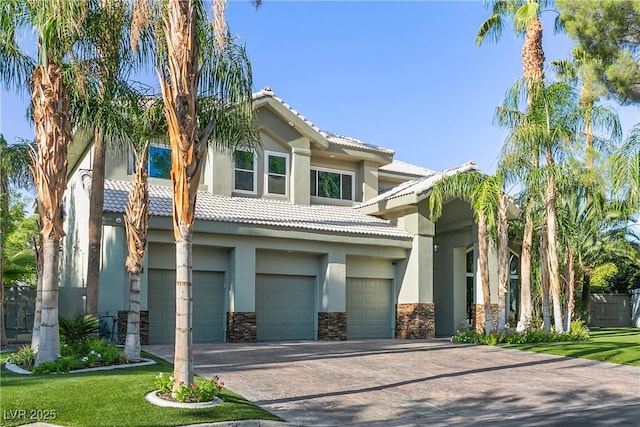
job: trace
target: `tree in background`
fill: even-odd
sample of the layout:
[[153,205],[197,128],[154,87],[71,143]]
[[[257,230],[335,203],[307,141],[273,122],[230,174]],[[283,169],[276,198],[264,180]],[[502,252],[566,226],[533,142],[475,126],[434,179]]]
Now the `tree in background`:
[[87,72],[86,82],[79,97],[78,117],[74,118],[76,125],[91,134],[93,142],[92,171],[89,211],[88,236],[89,244],[87,259],[86,290],[86,312],[94,316],[98,316],[99,282],[101,265],[102,223],[104,196],[105,165],[107,148],[117,154],[124,152],[129,140],[130,127],[128,106],[134,105],[135,101],[127,101],[127,98],[136,97],[135,91],[129,87],[127,79],[130,72],[143,63],[149,41],[146,34],[137,40],[138,44],[133,50],[129,44],[131,17],[130,2],[123,0],[102,0],[93,3],[89,10],[85,28],[85,40],[91,53],[84,61]]
[[[29,169],[30,160],[28,143],[8,144],[4,136],[0,133],[0,347],[6,346],[7,342],[6,333],[4,322],[4,299],[5,251],[8,235],[14,225],[10,209],[12,204],[11,197],[13,189],[18,188],[29,188],[33,186],[33,182]],[[7,258],[13,265],[18,261],[11,258],[13,255]]]
[[640,66],[639,62],[640,44],[640,3],[636,0],[557,0],[556,3],[567,34],[578,43],[578,47],[588,59],[597,61],[598,65],[594,69],[595,74],[599,81],[605,85],[610,95],[622,104],[635,103],[640,102]]

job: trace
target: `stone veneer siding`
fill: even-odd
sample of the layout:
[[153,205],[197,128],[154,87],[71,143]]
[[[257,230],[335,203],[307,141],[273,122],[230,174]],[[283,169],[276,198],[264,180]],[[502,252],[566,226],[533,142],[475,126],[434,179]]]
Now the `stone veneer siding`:
[[404,303],[396,305],[396,319],[395,334],[396,338],[405,339],[423,339],[435,337],[435,305],[432,303]]
[[[478,332],[483,332],[485,328],[485,313],[484,304],[475,304],[473,307],[473,317],[472,328]],[[498,304],[492,304],[494,328],[497,323],[498,308]]]
[[[124,345],[125,343],[128,320],[128,311],[118,311],[117,332],[117,345]],[[145,310],[140,312],[140,341],[141,345],[145,345],[149,344],[149,312]]]
[[238,343],[257,342],[257,327],[256,312],[227,312],[227,324],[226,341],[232,343]]
[[318,340],[323,341],[343,341],[347,339],[347,316],[345,312],[318,312]]

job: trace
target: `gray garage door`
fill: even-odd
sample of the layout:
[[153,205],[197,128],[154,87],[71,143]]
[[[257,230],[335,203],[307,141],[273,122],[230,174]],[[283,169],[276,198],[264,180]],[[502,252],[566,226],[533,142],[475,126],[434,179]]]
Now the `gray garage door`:
[[314,320],[315,316],[313,292],[314,286],[314,278],[307,276],[293,276],[258,274],[256,278],[256,306],[257,340],[262,341],[295,340],[304,339],[315,339],[314,328]]
[[[224,273],[212,272],[194,271],[192,276],[193,284],[193,342],[210,342],[223,341],[223,287]],[[148,281],[149,335],[150,344],[167,343],[174,342],[175,336],[175,270],[166,270],[150,269]]]
[[346,307],[347,315],[347,335],[349,339],[372,338],[391,338],[391,315],[392,311],[391,290],[391,281],[386,279],[370,279],[348,278],[346,291],[347,301]]

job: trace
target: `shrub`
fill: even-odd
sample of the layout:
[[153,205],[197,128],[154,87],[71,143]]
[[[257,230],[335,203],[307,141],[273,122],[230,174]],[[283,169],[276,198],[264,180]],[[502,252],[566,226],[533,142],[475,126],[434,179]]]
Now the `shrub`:
[[571,325],[570,331],[566,333],[558,333],[554,331],[547,331],[540,329],[530,329],[523,332],[518,332],[511,330],[495,331],[488,334],[477,332],[473,330],[457,332],[450,340],[455,343],[467,343],[487,345],[510,344],[520,344],[550,342],[580,341],[589,339],[588,330],[581,321],[573,321]]
[[12,354],[7,358],[6,362],[14,364],[22,368],[27,370],[31,370],[35,364],[36,352],[28,345],[24,345],[21,349],[16,352]]
[[97,334],[99,330],[99,321],[96,317],[86,314],[88,315],[80,315],[74,319],[69,319],[59,316],[60,333],[62,341],[71,346],[80,343],[84,343]]
[[[220,381],[217,375],[208,380],[198,381],[188,385],[181,383],[175,393],[175,399],[180,402],[206,402],[211,401],[217,397],[225,384]],[[171,396],[174,382],[174,377],[160,372],[155,378],[154,384],[159,393],[166,396]]]

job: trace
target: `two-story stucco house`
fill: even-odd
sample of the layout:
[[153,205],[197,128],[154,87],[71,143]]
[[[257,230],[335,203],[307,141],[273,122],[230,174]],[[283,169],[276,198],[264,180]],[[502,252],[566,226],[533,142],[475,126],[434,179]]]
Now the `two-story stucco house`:
[[[472,162],[441,173],[393,160],[394,151],[322,131],[266,88],[254,95],[262,146],[254,151],[224,153],[209,149],[198,195],[193,245],[193,341],[339,340],[361,338],[420,338],[452,334],[463,322],[473,322],[482,299],[476,265],[476,235],[472,212],[466,203],[456,199],[445,204],[441,219],[435,223],[429,220],[427,198],[434,183],[444,175],[476,169]],[[175,256],[171,218],[172,196],[167,170],[169,150],[157,145],[149,154],[151,216],[141,298],[150,343],[166,343],[174,340],[174,316]],[[130,185],[131,158],[108,160],[103,221],[103,247],[99,310],[101,314],[128,310],[128,278],[124,265],[126,250],[125,230],[122,219]],[[70,149],[70,176],[66,202],[67,234],[64,244],[62,287],[85,287],[87,241],[88,193],[91,167],[90,148],[79,143]],[[512,294],[517,295],[517,279],[514,275]]]

